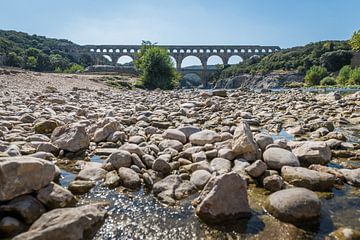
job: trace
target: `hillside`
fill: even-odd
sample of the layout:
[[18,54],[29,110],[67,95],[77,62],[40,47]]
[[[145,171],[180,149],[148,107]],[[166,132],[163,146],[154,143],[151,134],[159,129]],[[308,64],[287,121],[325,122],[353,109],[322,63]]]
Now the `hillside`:
[[81,66],[93,65],[91,58],[85,54],[79,59],[74,59],[69,53],[69,49],[78,46],[70,41],[62,39],[58,39],[48,38],[43,36],[31,35],[21,32],[0,30],[0,58],[2,55],[4,60],[3,65],[8,66],[19,67],[31,70],[40,71],[53,71],[62,72],[66,70],[77,69],[81,69]]
[[320,41],[322,42],[311,43],[304,46],[290,48],[288,49],[284,49],[261,58],[252,58],[242,63],[225,68],[221,73],[220,78],[226,78],[228,77],[246,73],[257,74],[265,74],[276,70],[287,71],[293,71],[295,70],[301,73],[304,73],[314,65],[322,65],[327,68],[329,72],[337,72],[342,66],[350,64],[352,54],[350,50],[351,48],[347,41]]

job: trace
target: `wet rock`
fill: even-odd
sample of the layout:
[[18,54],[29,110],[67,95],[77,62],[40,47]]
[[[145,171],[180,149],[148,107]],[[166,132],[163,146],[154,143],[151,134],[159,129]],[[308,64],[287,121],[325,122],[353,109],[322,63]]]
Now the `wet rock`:
[[326,173],[319,172],[305,168],[301,167],[296,167],[284,166],[281,170],[281,175],[285,181],[295,186],[307,188],[316,191],[330,191],[335,183],[335,179],[334,175]]
[[360,239],[360,231],[346,227],[342,227],[329,234],[329,236],[337,240],[356,240]]
[[278,219],[282,221],[297,224],[318,219],[320,215],[321,203],[319,199],[315,193],[305,188],[290,188],[292,189],[281,190],[271,194],[268,198],[265,205],[266,210],[272,215]]
[[2,218],[0,221],[0,235],[6,238],[10,238],[24,231],[25,231],[26,227],[22,222],[17,219],[16,218],[7,216],[7,217]]
[[9,200],[21,195],[31,193],[35,190],[38,190],[47,185],[54,179],[55,175],[55,167],[53,163],[41,159],[29,157],[4,157],[0,158],[0,201],[4,201]]
[[199,218],[206,222],[215,223],[225,223],[239,218],[248,217],[251,215],[251,210],[248,203],[246,182],[236,173],[232,172],[213,178],[208,182],[198,198],[192,203],[196,208],[196,213]]
[[254,160],[256,159],[257,149],[258,148],[256,142],[254,141],[252,133],[248,123],[244,122],[243,121],[240,125],[239,124],[235,130],[235,131],[232,143],[232,151],[239,156],[240,155],[247,160]]
[[68,189],[69,190],[74,194],[79,195],[84,194],[90,191],[96,185],[94,181],[86,180],[74,180],[69,184]]
[[360,187],[360,168],[356,169],[352,169],[354,170],[346,169],[339,169],[339,173],[340,171],[343,175],[347,183],[354,186],[359,187]]
[[58,127],[58,123],[56,121],[52,120],[42,120],[44,121],[39,121],[39,122],[35,124],[34,129],[36,133],[41,134],[47,134],[52,133],[54,129]]
[[194,171],[191,175],[190,181],[198,188],[196,189],[202,190],[211,177],[211,175],[208,171],[204,170],[196,170],[198,171]]
[[183,180],[180,184],[175,190],[174,195],[175,200],[180,200],[186,198],[192,194],[198,191],[195,185],[190,181],[182,179]]
[[245,168],[245,171],[252,177],[256,178],[260,176],[267,170],[267,166],[263,161],[259,160],[257,160],[249,166]]
[[33,223],[28,232],[26,232],[15,237],[14,240],[52,239],[61,240],[69,240],[92,239],[103,223],[105,219],[107,211],[105,210],[103,205],[97,204],[88,205],[72,208],[55,209],[44,214],[35,222]]
[[129,168],[123,167],[121,167],[118,171],[118,173],[120,180],[121,185],[127,188],[132,189],[136,189],[140,188],[141,184],[141,180],[138,174],[133,170]]
[[46,210],[44,206],[35,198],[29,195],[26,195],[15,198],[8,203],[0,206],[0,214],[3,213],[10,215],[15,215],[21,217],[21,221],[22,220],[27,224],[31,224],[36,220],[44,213],[46,212]]
[[270,170],[271,169],[275,170],[279,170],[284,166],[291,166],[296,167],[300,166],[300,164],[298,158],[291,152],[287,150],[280,148],[269,148],[264,152],[263,157],[264,161]]
[[111,165],[111,169],[108,170],[116,170],[120,168],[121,167],[130,167],[132,164],[132,155],[127,151],[121,150],[117,150],[117,151],[113,153],[105,160],[104,165],[109,164]]
[[202,131],[192,134],[189,138],[190,142],[195,145],[199,145],[202,146],[206,144],[210,144],[221,141],[221,136],[215,132],[211,130],[202,130]]
[[37,194],[37,199],[47,207],[47,209],[51,209],[69,207],[74,206],[77,202],[73,194],[68,190],[56,184],[52,183],[49,184],[49,185],[39,190]]
[[165,203],[170,205],[174,205],[175,203],[175,191],[180,185],[182,181],[181,177],[177,175],[170,175],[155,183],[152,190],[154,195],[159,198],[159,200]]
[[53,132],[51,138],[52,143],[57,147],[64,150],[71,152],[77,152],[81,150],[86,149],[89,147],[90,141],[88,136],[85,130],[85,127],[81,125],[72,125],[74,126],[64,125],[66,126],[61,126],[56,128]]
[[264,188],[272,192],[275,192],[281,190],[283,188],[284,184],[282,177],[281,177],[278,175],[270,175],[272,176],[268,176],[263,179],[263,184]]
[[325,142],[320,142],[308,141],[301,145],[301,146],[294,149],[293,150],[294,155],[297,156],[302,166],[308,166],[312,164],[319,164],[324,165],[328,163],[331,159],[331,151],[329,147],[330,146],[327,146]]

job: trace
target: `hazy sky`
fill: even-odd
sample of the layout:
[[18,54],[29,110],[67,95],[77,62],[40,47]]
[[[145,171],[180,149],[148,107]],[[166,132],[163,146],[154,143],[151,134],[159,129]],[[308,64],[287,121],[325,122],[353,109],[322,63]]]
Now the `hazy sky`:
[[276,45],[286,47],[305,44],[309,42],[328,39],[348,39],[355,30],[360,28],[360,0],[216,0],[90,0],[0,0],[0,28],[17,30],[35,34],[68,39],[80,44],[139,44],[143,39],[164,44],[253,44]]

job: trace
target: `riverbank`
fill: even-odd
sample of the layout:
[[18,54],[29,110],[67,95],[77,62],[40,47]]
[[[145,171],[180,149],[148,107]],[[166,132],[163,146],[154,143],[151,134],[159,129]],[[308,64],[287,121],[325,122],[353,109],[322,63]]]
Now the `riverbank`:
[[269,92],[264,93],[244,90],[184,91],[152,91],[111,88],[102,81],[95,81],[89,76],[41,74],[25,73],[1,75],[0,162],[0,181],[4,187],[0,188],[0,237],[20,234],[15,239],[30,239],[35,236],[60,239],[61,233],[67,232],[67,237],[76,236],[97,239],[197,239],[201,238],[214,239],[242,238],[255,239],[314,239],[346,233],[359,235],[360,157],[360,92],[345,96],[295,91]]

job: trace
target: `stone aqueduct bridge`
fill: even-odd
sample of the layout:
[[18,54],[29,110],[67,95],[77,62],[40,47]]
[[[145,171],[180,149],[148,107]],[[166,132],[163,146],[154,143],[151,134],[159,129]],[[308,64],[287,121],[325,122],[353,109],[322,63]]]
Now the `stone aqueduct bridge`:
[[[176,69],[184,75],[190,73],[198,74],[205,82],[215,69],[208,69],[208,61],[210,57],[217,56],[221,58],[223,64],[227,65],[231,56],[238,56],[245,60],[255,56],[262,56],[280,50],[280,47],[276,46],[245,45],[244,45],[157,45],[157,46],[166,48],[176,64]],[[142,45],[85,45],[77,49],[77,53],[83,53],[90,54],[94,60],[101,59],[105,56],[111,57],[111,64],[116,65],[121,57],[126,56],[136,59],[136,53],[140,51]],[[202,69],[190,69],[181,67],[185,58],[190,56],[196,57],[201,61]]]

